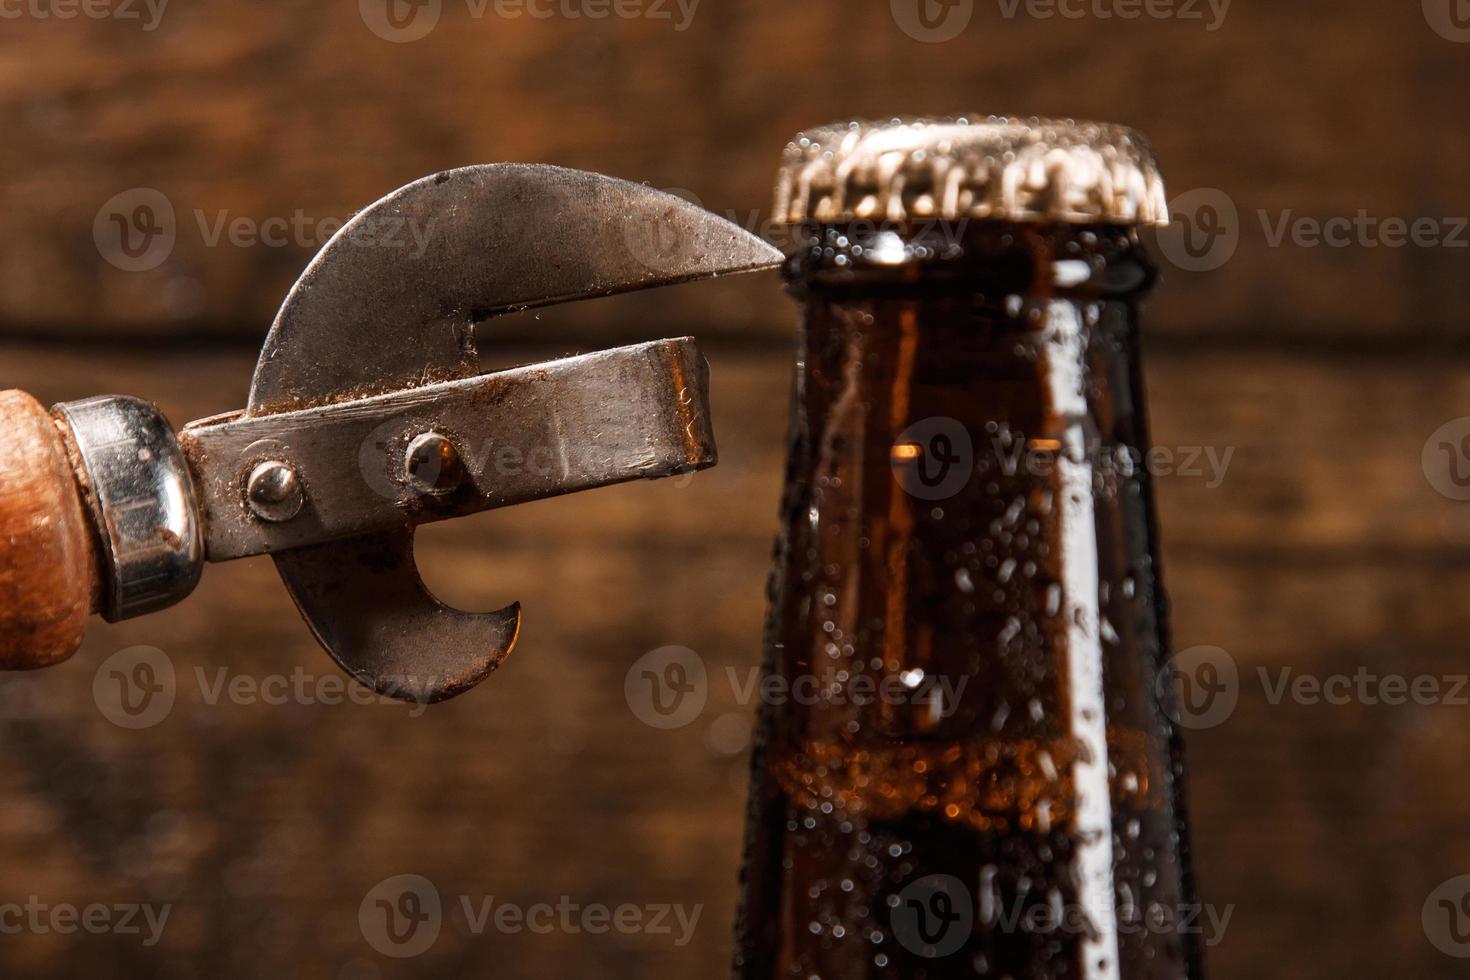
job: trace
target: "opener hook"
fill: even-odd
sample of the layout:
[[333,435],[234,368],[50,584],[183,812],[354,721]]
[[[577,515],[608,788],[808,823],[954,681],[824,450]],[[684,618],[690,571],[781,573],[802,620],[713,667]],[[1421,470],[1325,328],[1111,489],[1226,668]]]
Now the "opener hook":
[[[781,252],[737,226],[671,194],[608,177],[548,166],[501,164],[451,170],[410,184],[362,211],[323,247],[288,295],[272,327],[254,374],[249,404],[240,423],[479,375],[474,324],[497,313],[776,266]],[[284,583],[319,641],[346,672],[382,694],[404,700],[439,701],[471,688],[505,660],[520,631],[520,604],[482,615],[448,608],[426,589],[414,564],[412,523],[407,526],[276,551],[274,557]],[[676,366],[662,398],[678,400],[687,447],[651,447],[669,434],[655,431],[624,465],[590,476],[574,462],[533,495],[541,497],[630,478],[664,476],[713,464],[713,444],[694,450],[708,430],[705,382]],[[603,398],[605,418],[614,420],[628,393],[609,389]],[[598,439],[600,427],[568,433],[555,424],[556,439]],[[310,493],[296,522],[313,520]],[[543,406],[555,421],[557,405]]]

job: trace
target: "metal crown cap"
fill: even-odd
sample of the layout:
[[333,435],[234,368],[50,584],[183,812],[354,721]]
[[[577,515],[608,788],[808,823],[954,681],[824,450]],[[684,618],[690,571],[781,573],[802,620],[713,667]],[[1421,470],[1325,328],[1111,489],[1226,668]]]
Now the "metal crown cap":
[[1145,137],[1125,127],[1103,123],[1035,118],[961,116],[948,119],[897,119],[882,123],[856,121],[822,127],[798,134],[785,150],[776,188],[775,219],[784,224],[977,218],[1009,221],[1167,225],[1169,211],[1156,158]]

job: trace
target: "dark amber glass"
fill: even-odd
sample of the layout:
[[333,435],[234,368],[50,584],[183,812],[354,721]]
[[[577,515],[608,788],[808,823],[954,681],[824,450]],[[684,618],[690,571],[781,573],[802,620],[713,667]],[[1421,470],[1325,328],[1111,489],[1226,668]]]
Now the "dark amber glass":
[[1174,980],[1199,977],[1198,911],[1188,868],[1178,734],[1173,727],[1164,599],[1159,577],[1142,384],[1136,338],[1138,304],[1155,273],[1131,228],[973,221],[956,225],[810,226],[787,264],[787,282],[804,309],[782,525],[770,590],[765,692],[756,750],[735,975],[747,980],[988,977]]

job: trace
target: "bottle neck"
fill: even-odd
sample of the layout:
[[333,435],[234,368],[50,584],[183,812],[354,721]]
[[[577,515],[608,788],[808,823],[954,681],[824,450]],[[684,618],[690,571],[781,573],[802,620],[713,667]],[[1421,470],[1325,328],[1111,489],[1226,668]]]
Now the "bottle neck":
[[1054,298],[1085,302],[1130,300],[1141,297],[1155,282],[1156,270],[1131,226],[1032,224],[964,219],[957,221],[887,223],[865,222],[805,226],[795,233],[796,248],[784,268],[790,290],[801,299],[809,294],[914,295],[960,291],[973,294],[981,303],[988,297],[1003,303],[1006,297]]
[[[797,577],[834,598],[825,615],[833,630],[854,636],[854,651],[884,651],[884,673],[903,674],[939,656],[936,637],[994,634],[988,619],[1030,595],[1032,574],[1068,584],[1071,566],[1097,565],[1096,545],[1061,522],[1061,501],[1078,494],[1112,496],[1125,486],[1145,494],[1146,476],[1133,465],[1148,447],[1134,344],[1137,304],[1155,273],[1135,234],[1127,228],[1022,225],[975,221],[966,226],[817,227],[787,264],[788,280],[805,307],[792,463],[804,499],[792,514],[793,554],[817,556]],[[881,732],[888,736],[968,729],[1008,700],[1057,708],[1033,726],[1019,711],[1007,726],[1030,738],[1065,718],[1065,674],[1053,673],[1033,691],[976,690],[959,710],[936,719],[921,712],[890,711]],[[1008,548],[1016,566],[1032,570],[981,594],[967,592],[1005,561]],[[1013,499],[1042,509],[1027,528],[1008,524]],[[972,541],[973,553],[956,554],[955,541]],[[1087,487],[1070,485],[1086,473]]]
[[[1184,975],[1185,939],[1125,929],[1117,894],[1174,909],[1189,901],[1174,801],[1175,749],[1156,694],[1164,641],[1145,454],[1148,446],[1134,342],[1138,301],[1154,278],[1153,266],[1129,229],[973,222],[949,235],[943,226],[812,227],[786,267],[789,286],[803,303],[802,347],[768,645],[769,673],[793,697],[765,709],[756,765],[757,788],[741,958],[743,977],[974,977],[983,958],[988,976],[1147,978]],[[1087,913],[1087,927],[1054,934],[963,927],[946,957],[931,959],[925,940],[892,914],[936,876],[967,884],[956,906],[987,898],[1014,910],[1041,893]]]

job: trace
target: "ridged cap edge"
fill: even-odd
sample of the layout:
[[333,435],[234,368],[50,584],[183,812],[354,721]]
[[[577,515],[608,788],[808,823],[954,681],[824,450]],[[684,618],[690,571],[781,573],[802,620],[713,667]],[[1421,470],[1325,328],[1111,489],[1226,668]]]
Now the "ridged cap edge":
[[1146,139],[1129,128],[1110,124],[1056,119],[962,116],[944,119],[897,119],[881,123],[856,121],[804,131],[785,150],[776,186],[775,219],[783,224],[976,218],[1025,222],[1103,223],[1165,226],[1168,222],[1167,200],[1157,160]]

